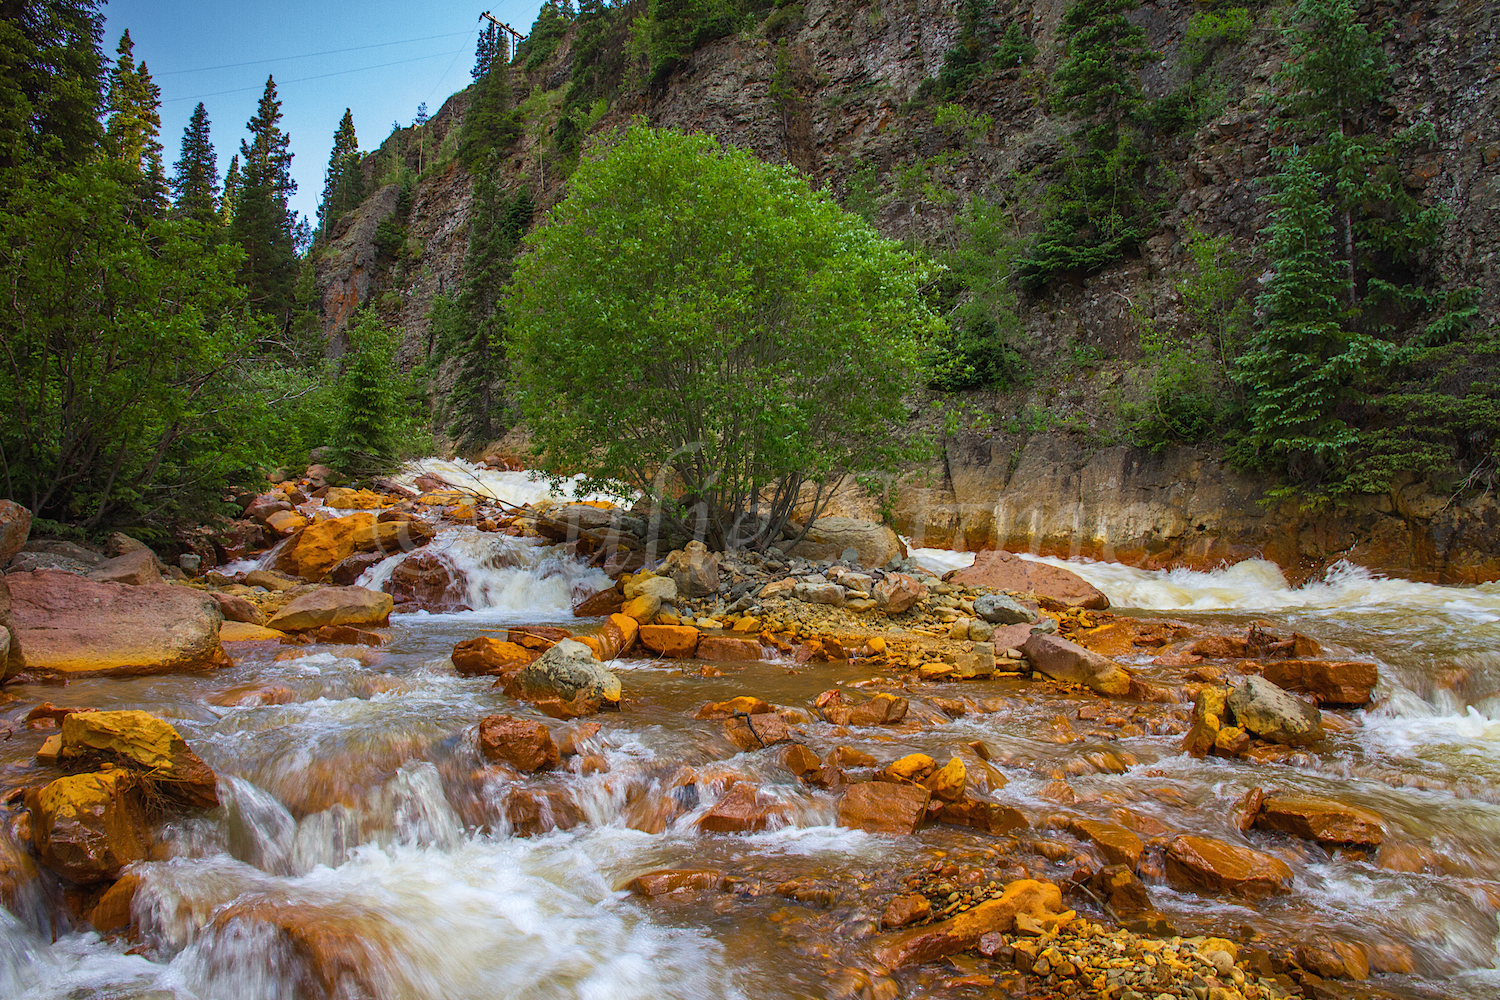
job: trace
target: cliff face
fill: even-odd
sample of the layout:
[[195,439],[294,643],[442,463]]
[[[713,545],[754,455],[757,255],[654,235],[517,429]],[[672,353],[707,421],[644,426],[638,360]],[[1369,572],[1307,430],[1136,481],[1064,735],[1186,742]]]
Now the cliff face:
[[[1302,576],[1341,556],[1386,572],[1456,581],[1500,578],[1493,499],[1453,499],[1410,484],[1337,520],[1298,513],[1294,503],[1266,505],[1267,483],[1227,470],[1216,448],[1174,448],[1160,454],[1119,446],[1112,409],[1140,355],[1143,324],[1172,331],[1188,323],[1177,285],[1186,265],[1189,231],[1228,236],[1248,262],[1240,294],[1252,298],[1265,271],[1257,235],[1267,223],[1272,137],[1267,129],[1276,72],[1285,57],[1284,6],[1258,6],[1249,37],[1212,57],[1223,110],[1195,131],[1155,139],[1169,198],[1156,231],[1138,254],[1086,279],[1057,282],[1043,296],[1024,302],[1024,352],[1036,376],[1010,395],[972,394],[966,401],[983,426],[945,436],[942,459],[901,493],[895,510],[904,530],[949,544],[993,545],[1165,565],[1207,565],[1259,553]],[[642,115],[653,124],[707,132],[774,162],[791,162],[851,206],[858,197],[880,231],[940,247],[953,238],[953,217],[971,196],[1006,205],[1020,232],[1031,231],[1071,122],[1046,110],[1046,86],[1059,58],[1058,25],[1071,0],[1013,2],[1008,19],[1027,28],[1038,52],[1033,63],[984,80],[961,97],[964,107],[994,121],[978,138],[936,123],[934,103],[913,101],[961,33],[953,0],[808,0],[801,15],[772,38],[757,30],[708,43],[656,87],[622,90],[593,129],[602,134]],[[1366,3],[1360,16],[1385,30],[1385,51],[1396,72],[1381,114],[1394,130],[1430,121],[1437,139],[1405,160],[1407,188],[1426,202],[1442,202],[1451,212],[1436,267],[1449,284],[1479,286],[1487,323],[1500,309],[1500,11],[1483,0],[1431,0],[1408,4]],[[467,98],[460,93],[423,130],[394,134],[370,161],[372,171],[405,164],[411,196],[403,218],[398,184],[381,186],[323,252],[318,271],[325,329],[334,343],[354,306],[369,302],[407,332],[402,357],[414,364],[429,352],[426,318],[432,299],[461,283],[471,183],[451,154]],[[504,187],[528,186],[543,210],[563,195],[564,176],[548,139],[571,71],[571,40],[566,38],[543,67],[512,78],[528,115],[523,136],[500,167]],[[1195,0],[1143,3],[1134,16],[1161,57],[1141,72],[1148,98],[1168,94],[1187,79],[1180,53]],[[1019,415],[1040,413],[1072,433],[1018,434],[1004,427]],[[400,221],[406,249],[395,256],[376,249],[377,228],[385,220]]]

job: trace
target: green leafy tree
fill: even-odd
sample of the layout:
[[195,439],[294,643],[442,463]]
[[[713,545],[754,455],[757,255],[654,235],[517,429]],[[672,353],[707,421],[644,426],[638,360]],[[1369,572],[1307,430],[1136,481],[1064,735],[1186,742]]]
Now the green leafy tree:
[[1015,228],[1002,207],[976,198],[968,202],[955,221],[954,248],[940,258],[945,268],[938,285],[950,324],[951,335],[934,346],[929,356],[929,385],[947,391],[1004,388],[1014,383],[1025,371],[1020,347],[1023,330],[1014,282],[1018,245]]
[[359,206],[365,197],[364,178],[360,165],[360,152],[350,109],[347,109],[334,135],[329,164],[325,173],[325,186],[318,212],[319,224],[319,238],[326,240],[331,238],[333,228],[341,217]]
[[196,107],[183,133],[180,159],[176,162],[172,188],[174,199],[174,215],[179,218],[191,219],[210,230],[216,229],[220,223],[218,197],[220,192],[216,154],[210,138],[211,125],[204,105],[200,102]]
[[239,277],[247,289],[251,305],[283,327],[292,319],[296,273],[295,219],[287,204],[297,185],[291,176],[290,137],[280,129],[281,107],[273,78],[269,77],[256,111],[247,124],[251,139],[242,142],[239,156],[242,177],[234,202],[234,213],[230,236],[245,251]]
[[586,471],[592,482],[655,496],[668,523],[715,545],[765,545],[778,538],[805,485],[821,500],[850,471],[888,468],[911,451],[897,433],[907,418],[901,399],[912,384],[918,349],[942,327],[917,291],[925,275],[915,258],[844,210],[792,168],[769,165],[711,138],[635,124],[605,154],[585,161],[571,179],[568,197],[526,239],[506,301],[509,326],[507,348],[521,407],[550,469]]
[[565,35],[574,16],[571,0],[543,0],[529,34],[517,48],[517,58],[525,56],[525,69],[529,71],[537,69],[553,54]]
[[489,73],[494,64],[506,65],[509,61],[509,52],[508,48],[509,36],[505,34],[493,23],[489,21],[479,35],[476,44],[475,62],[471,70],[471,76],[475,83]]
[[1077,0],[1064,15],[1059,34],[1067,42],[1067,54],[1054,76],[1051,104],[1080,118],[1062,163],[1062,178],[1049,189],[1046,221],[1020,269],[1025,286],[1036,289],[1061,272],[1093,272],[1139,247],[1155,221],[1145,196],[1146,150],[1134,119],[1143,102],[1137,71],[1156,55],[1147,48],[1144,30],[1130,23],[1125,14],[1137,8],[1137,0]]

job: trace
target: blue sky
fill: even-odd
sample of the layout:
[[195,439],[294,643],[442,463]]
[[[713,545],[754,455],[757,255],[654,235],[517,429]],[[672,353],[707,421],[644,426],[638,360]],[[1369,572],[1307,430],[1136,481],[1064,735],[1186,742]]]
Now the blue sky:
[[374,150],[389,134],[394,120],[408,126],[424,100],[434,115],[447,97],[469,84],[480,11],[488,10],[523,33],[530,29],[540,0],[432,0],[419,4],[372,0],[362,3],[277,0],[215,4],[137,0],[111,0],[105,8],[104,52],[112,58],[122,31],[130,30],[137,62],[145,61],[162,92],[162,143],[168,172],[179,156],[182,132],[197,102],[204,102],[210,119],[221,178],[246,131],[269,73],[275,76],[283,114],[282,127],[291,137],[293,175],[299,186],[291,207],[314,220],[333,135],[346,107],[351,109],[362,151]]

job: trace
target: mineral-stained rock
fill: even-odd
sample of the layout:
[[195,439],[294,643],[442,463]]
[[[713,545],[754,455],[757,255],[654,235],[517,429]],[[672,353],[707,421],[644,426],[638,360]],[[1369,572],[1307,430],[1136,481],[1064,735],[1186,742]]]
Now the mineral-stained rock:
[[895,897],[888,903],[881,920],[881,927],[891,930],[898,929],[918,921],[926,919],[931,913],[931,903],[921,894],[908,894]]
[[141,883],[140,875],[125,873],[99,897],[98,901],[87,914],[87,920],[101,935],[125,931],[131,928],[133,923],[132,906],[135,894]]
[[409,517],[397,520],[378,520],[372,524],[367,523],[356,529],[352,539],[355,551],[387,555],[402,552],[409,552],[427,544],[435,534],[435,529],[426,523]]
[[283,631],[307,631],[327,625],[387,625],[394,603],[390,595],[356,586],[320,588],[296,598],[282,608],[267,623],[268,627]]
[[770,704],[759,698],[751,696],[738,696],[724,701],[704,704],[695,714],[693,718],[703,720],[715,720],[728,719],[738,714],[759,715],[771,713],[773,709]]
[[762,793],[752,784],[742,782],[734,785],[705,813],[698,823],[699,828],[706,832],[757,832],[780,825],[786,818],[786,808],[774,799]]
[[221,643],[264,641],[279,641],[286,638],[288,634],[277,630],[245,622],[226,621],[220,626],[219,635]]
[[577,806],[565,790],[554,788],[515,788],[507,800],[505,807],[506,818],[515,836],[536,836],[556,830],[566,830],[577,826],[582,818]]
[[962,799],[967,787],[967,768],[959,757],[952,757],[948,763],[925,778],[922,783],[930,792],[933,798],[942,802],[953,803]]
[[701,633],[691,626],[669,625],[644,625],[640,627],[639,640],[644,647],[657,655],[673,658],[688,658],[695,654]]
[[1035,594],[1042,606],[1051,609],[1073,607],[1100,610],[1110,607],[1107,597],[1074,573],[1042,563],[1025,560],[1009,552],[997,550],[987,550],[977,553],[974,565],[949,575],[950,581],[968,586],[982,586],[1004,591]]
[[1034,631],[1020,649],[1035,669],[1056,680],[1084,685],[1100,694],[1117,697],[1126,695],[1130,690],[1131,673],[1119,664],[1059,636]]
[[434,613],[448,613],[469,609],[467,590],[468,584],[467,578],[436,553],[424,551],[405,558],[396,565],[384,588],[395,604],[408,608],[425,610]]
[[312,524],[300,530],[278,553],[275,569],[309,582],[318,582],[338,564],[356,551],[355,535],[362,528],[368,528],[377,523],[376,514],[362,512],[343,517],[332,518]]
[[1017,809],[973,797],[966,797],[958,802],[942,804],[936,812],[931,814],[932,818],[942,823],[967,827],[996,836],[1001,836],[1016,830],[1026,829],[1029,825],[1027,817]]
[[649,899],[672,894],[696,894],[722,891],[728,883],[728,878],[723,872],[712,870],[664,870],[636,876],[624,885],[623,889]]
[[163,583],[163,579],[155,555],[149,549],[140,548],[106,560],[89,572],[89,579],[99,582],[116,583],[138,586]]
[[1306,839],[1335,844],[1381,845],[1384,834],[1383,819],[1373,811],[1331,800],[1299,795],[1272,795],[1264,798],[1253,825],[1261,828],[1276,830]]
[[772,712],[745,718],[737,717],[726,720],[723,725],[724,735],[742,751],[752,751],[791,740],[791,732],[785,720]]
[[1271,660],[1266,662],[1261,672],[1265,678],[1285,690],[1313,696],[1320,704],[1344,706],[1362,706],[1368,703],[1378,679],[1378,669],[1375,663],[1358,662],[1311,660]]
[[1197,836],[1179,836],[1170,843],[1166,856],[1166,873],[1168,881],[1176,888],[1189,891],[1230,894],[1252,898],[1261,898],[1289,891],[1293,875],[1291,869],[1279,859],[1252,849]]
[[1128,914],[1149,911],[1152,907],[1145,884],[1134,874],[1131,867],[1123,864],[1110,864],[1096,872],[1090,880],[1095,892],[1119,914]]
[[217,603],[205,593],[185,587],[167,585],[139,586],[95,582],[61,571],[41,570],[34,572],[13,572],[3,578],[10,596],[9,626],[12,642],[8,670],[72,676],[91,674],[122,675],[150,674],[215,667],[228,662],[220,647],[219,628],[223,619]]
[[916,785],[885,782],[864,782],[848,786],[839,804],[838,824],[842,826],[860,829],[873,833],[912,834],[924,817],[930,796],[927,788]]
[[596,711],[603,702],[617,703],[621,696],[621,685],[618,677],[595,659],[589,647],[572,640],[562,640],[546,651],[536,660],[511,678],[506,686],[507,694],[533,701],[555,699],[564,704],[577,704],[581,709],[590,706]]
[[516,673],[528,666],[542,655],[542,651],[527,648],[517,643],[499,640],[489,636],[482,636],[456,644],[451,655],[456,672],[466,676],[478,676],[483,675],[504,676]]
[[761,646],[757,640],[736,638],[723,636],[702,636],[697,646],[696,658],[713,662],[754,662],[760,660]]
[[917,580],[905,574],[897,573],[889,573],[880,582],[875,585],[874,596],[879,609],[890,615],[902,614],[928,595],[927,587]]
[[892,969],[933,960],[975,947],[983,935],[1009,933],[1015,926],[1017,915],[1025,914],[1036,924],[1058,927],[1072,920],[1073,912],[1064,909],[1060,889],[1051,883],[1020,879],[1007,885],[1000,898],[985,902],[953,918],[884,937],[876,947],[875,956],[880,963]]
[[146,859],[149,841],[139,777],[126,769],[116,769],[108,772],[79,774],[57,779],[28,796],[34,845],[43,864],[77,883],[90,883],[115,878],[127,864]]
[[792,595],[795,599],[806,603],[842,607],[846,599],[846,592],[840,585],[826,582],[822,583],[806,582],[797,584],[793,587]]
[[783,766],[800,778],[810,778],[819,774],[822,770],[822,762],[814,752],[803,744],[791,744],[782,755]]
[[73,712],[63,717],[61,727],[61,756],[65,759],[109,762],[136,772],[161,794],[188,806],[209,807],[218,805],[217,776],[191,748],[172,725],[144,711]]
[[217,602],[226,621],[262,625],[266,624],[266,617],[257,605],[245,598],[237,595],[212,591],[208,594]]
[[628,601],[641,596],[655,597],[660,603],[672,603],[677,601],[679,595],[677,583],[670,577],[643,572],[637,574],[624,584],[623,591],[624,598]]
[[0,568],[4,567],[21,550],[28,540],[32,517],[31,510],[9,499],[0,499]]
[[821,517],[810,526],[801,540],[791,551],[791,555],[816,560],[840,559],[846,550],[854,548],[860,566],[875,568],[882,567],[893,560],[907,556],[905,546],[892,528],[874,522],[852,517]]
[[509,764],[524,772],[533,772],[554,767],[560,762],[560,753],[547,726],[539,722],[502,715],[494,715],[481,719],[478,737],[480,751],[487,759]]
[[1068,831],[1080,839],[1093,843],[1110,865],[1124,865],[1133,870],[1138,867],[1144,852],[1144,845],[1137,835],[1122,825],[1103,821],[1084,819],[1074,819],[1069,824]]
[[621,613],[611,614],[599,631],[593,635],[576,637],[576,641],[588,646],[599,660],[606,662],[617,658],[629,652],[635,645],[640,626],[634,618]]
[[1269,741],[1286,745],[1311,745],[1323,738],[1321,714],[1315,706],[1281,689],[1261,676],[1252,675],[1243,679],[1229,696],[1228,706],[1240,728]]
[[657,575],[669,577],[675,585],[679,593],[687,597],[700,597],[714,593],[719,585],[719,557],[709,552],[702,542],[693,541],[688,543],[685,549],[672,552],[663,560]]
[[256,940],[278,958],[278,974],[294,985],[290,994],[299,997],[375,997],[387,995],[391,982],[384,971],[392,961],[397,935],[394,929],[371,909],[353,915],[345,908],[273,900],[261,893],[248,893],[216,911],[210,924],[199,935],[204,942]]

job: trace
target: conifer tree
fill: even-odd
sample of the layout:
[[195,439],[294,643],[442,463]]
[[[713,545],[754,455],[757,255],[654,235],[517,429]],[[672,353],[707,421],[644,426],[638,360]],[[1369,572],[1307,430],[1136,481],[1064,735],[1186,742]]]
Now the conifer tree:
[[198,222],[211,230],[219,225],[218,205],[219,185],[216,154],[210,138],[211,123],[207,115],[205,106],[200,102],[196,107],[183,133],[180,159],[175,163],[172,190],[174,198],[173,212],[176,216]]
[[[105,61],[99,47],[102,29],[101,0],[40,0],[36,2],[0,4],[0,122],[0,175],[10,174],[29,161],[43,160],[54,166],[73,166],[94,155],[101,135],[99,112],[103,97]],[[14,190],[14,184],[0,184],[0,199],[6,189]]]
[[320,240],[330,239],[335,224],[343,215],[357,207],[363,200],[365,195],[363,173],[360,167],[360,154],[351,111],[347,109],[335,133],[321,203],[318,210]]
[[133,44],[128,29],[122,35],[117,48],[117,57],[111,73],[107,102],[108,121],[106,135],[112,157],[139,173],[145,173],[153,153],[159,157],[161,148],[158,138],[160,127],[160,89],[154,84],[144,63],[137,69],[133,57]]
[[498,60],[503,64],[510,60],[504,56],[508,55],[508,36],[504,36],[493,22],[489,22],[479,35],[476,45],[475,63],[471,70],[471,77],[476,82],[482,79]]
[[290,321],[296,276],[295,222],[287,201],[297,188],[290,174],[289,136],[280,129],[281,107],[273,78],[269,77],[256,112],[246,125],[252,137],[248,142],[242,140],[240,154],[242,178],[236,201],[230,236],[246,251],[240,274],[252,305],[284,326]]
[[507,149],[521,134],[522,128],[514,105],[510,83],[510,71],[505,65],[496,65],[493,70],[480,79],[472,89],[473,93],[459,134],[458,153],[462,162],[472,169],[486,158],[491,151]]
[[240,171],[238,154],[233,154],[225,176],[222,196],[219,207],[219,224],[226,229],[232,225],[244,180]]

